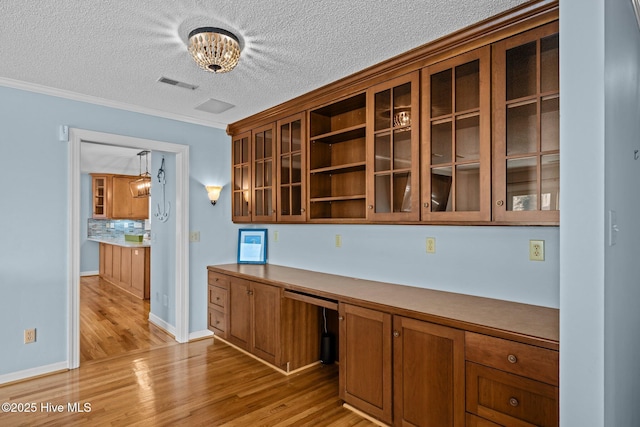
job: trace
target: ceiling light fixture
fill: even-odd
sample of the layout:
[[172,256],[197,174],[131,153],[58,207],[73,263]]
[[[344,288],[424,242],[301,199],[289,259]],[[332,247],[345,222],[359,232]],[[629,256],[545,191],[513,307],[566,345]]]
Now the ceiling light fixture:
[[238,63],[240,56],[240,47],[238,38],[230,32],[219,28],[211,27],[203,27],[192,30],[189,34],[189,46],[188,50],[191,55],[200,68],[215,73],[225,73],[231,71]]
[[[136,180],[129,181],[130,190],[132,197],[137,198],[144,198],[150,196],[151,177],[148,171],[148,154],[151,152],[147,150],[143,150],[136,155],[139,157],[140,169],[140,174]],[[142,162],[143,156],[145,163],[145,173],[142,172]]]

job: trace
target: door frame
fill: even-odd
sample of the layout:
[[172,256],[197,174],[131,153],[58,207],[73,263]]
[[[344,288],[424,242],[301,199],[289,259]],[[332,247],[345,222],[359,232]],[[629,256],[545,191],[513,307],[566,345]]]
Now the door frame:
[[189,209],[189,146],[178,144],[74,128],[69,128],[68,170],[68,239],[67,243],[69,256],[68,275],[68,318],[67,322],[68,332],[68,369],[76,369],[80,364],[80,214],[81,142],[98,142],[109,145],[167,152],[176,154],[176,208],[174,212],[176,221],[175,282],[175,340],[181,343],[188,342],[189,336]]

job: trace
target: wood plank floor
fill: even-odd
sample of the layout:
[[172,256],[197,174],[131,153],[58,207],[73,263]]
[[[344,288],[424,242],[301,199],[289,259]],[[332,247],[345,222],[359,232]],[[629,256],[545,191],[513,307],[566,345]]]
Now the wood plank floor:
[[[151,324],[145,343],[134,343],[145,328],[131,302],[117,300],[106,284],[97,281],[81,291],[82,302],[90,292],[96,299],[105,298],[115,307],[101,306],[103,327],[93,326],[86,338],[90,349],[78,369],[11,384],[0,387],[0,403],[33,404],[34,412],[26,413],[0,412],[0,426],[7,426],[231,426],[372,426],[376,425],[342,407],[338,394],[338,370],[336,365],[319,365],[294,375],[286,376],[225,344],[211,338],[184,344],[159,339]],[[69,410],[69,404],[88,409],[83,412]],[[120,327],[129,331],[118,337]],[[52,412],[57,405],[62,405],[62,411]]]
[[88,361],[114,356],[134,350],[147,349],[176,343],[174,338],[148,321],[149,309],[150,305],[148,300],[141,300],[133,296],[96,276],[81,277],[80,292],[80,355],[81,363]]

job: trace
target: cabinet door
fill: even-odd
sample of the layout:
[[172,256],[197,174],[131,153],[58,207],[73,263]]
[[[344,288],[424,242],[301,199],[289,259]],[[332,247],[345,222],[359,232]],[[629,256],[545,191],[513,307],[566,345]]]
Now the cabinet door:
[[490,221],[491,174],[490,95],[490,47],[484,47],[423,69],[422,74],[422,115],[423,119],[422,136],[422,221]]
[[229,341],[233,344],[250,352],[251,332],[251,315],[250,282],[240,279],[233,278],[230,282],[229,290],[230,306],[230,310]]
[[277,191],[277,221],[289,221],[302,222],[306,220],[305,208],[306,204],[306,144],[305,117],[304,112],[277,122],[277,144],[278,158],[277,180],[278,184]]
[[559,224],[559,46],[558,23],[555,22],[507,39],[493,45],[493,58],[494,174],[493,178],[494,202],[494,221],[514,221],[533,224]]
[[465,427],[465,380],[464,331],[394,315],[394,417],[396,426],[445,427]]
[[370,107],[368,112],[367,175],[367,219],[375,221],[418,221],[419,215],[419,73],[415,72],[372,87],[367,94]]
[[278,366],[279,352],[280,289],[276,287],[258,283],[251,283],[251,289],[249,293],[251,297],[252,321],[251,347],[250,351],[257,356],[268,362]]
[[122,288],[126,290],[130,291],[131,283],[131,263],[132,249],[127,247],[122,247],[120,250],[120,274],[119,283]]
[[131,292],[140,298],[147,299],[149,298],[149,270],[148,249],[144,248],[131,248]]
[[110,281],[114,276],[113,269],[113,250],[114,246],[109,244],[101,244],[104,250],[104,277]]
[[116,245],[112,245],[112,279],[115,284],[120,284],[121,266],[121,259],[122,247]]
[[149,215],[149,197],[137,197],[139,198],[132,197],[131,202],[131,206],[130,219],[148,219]]
[[392,383],[391,314],[346,304],[340,304],[339,309],[340,318],[339,345],[340,359],[339,382],[339,390],[341,399],[355,407],[387,423],[391,423],[392,417]]
[[129,178],[119,177],[112,177],[112,206],[111,210],[112,218],[121,219],[125,219],[130,217],[131,207],[131,201],[132,197],[130,193],[129,182]]
[[249,132],[232,137],[232,220],[235,222],[251,222],[251,147],[250,143],[251,137],[251,132]]
[[275,185],[276,177],[275,124],[271,124],[260,128],[252,130],[252,203],[251,216],[253,222],[274,222],[276,218],[276,194]]
[[110,177],[106,175],[92,175],[92,216],[96,219],[104,219],[109,218],[110,213],[109,208],[110,204],[109,195],[109,185],[108,181]]

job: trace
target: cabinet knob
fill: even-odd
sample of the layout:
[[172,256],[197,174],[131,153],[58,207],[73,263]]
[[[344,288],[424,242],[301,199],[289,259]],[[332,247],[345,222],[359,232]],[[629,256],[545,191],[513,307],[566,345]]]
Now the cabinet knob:
[[216,325],[220,324],[220,322],[218,319],[216,322]]
[[497,202],[496,200],[496,205],[501,207],[502,206],[504,205],[504,201],[502,200],[498,200]]
[[306,211],[305,208],[301,208],[300,211],[303,213]]
[[507,358],[510,363],[514,364],[518,361],[516,356],[512,354],[509,354]]
[[249,290],[247,290],[247,295],[253,295],[253,291]]
[[368,209],[373,209],[373,205],[368,205]]
[[215,281],[218,282],[219,280],[219,278],[215,278]]
[[220,297],[216,297],[216,301],[220,301]]
[[393,331],[393,336],[397,338],[400,336],[400,332],[396,330]]
[[514,397],[511,397],[509,400],[509,404],[513,407],[517,407],[519,405],[519,401]]
[[338,319],[339,321],[343,321],[344,319],[344,317],[343,316],[339,316]]
[[275,208],[274,210],[273,208],[272,213],[275,214],[276,212]]
[[429,203],[428,202],[424,202],[423,205],[424,208],[428,208],[429,207]]

